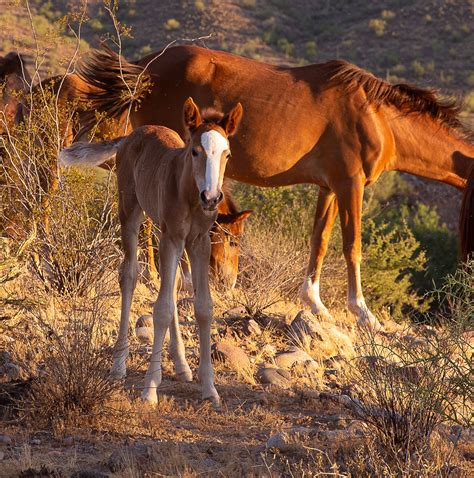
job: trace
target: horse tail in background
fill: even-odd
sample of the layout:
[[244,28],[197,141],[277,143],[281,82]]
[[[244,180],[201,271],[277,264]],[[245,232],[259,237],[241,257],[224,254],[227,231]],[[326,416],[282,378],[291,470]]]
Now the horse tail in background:
[[[78,65],[76,72],[79,78],[89,86],[91,90],[78,92],[81,99],[89,104],[88,109],[92,111],[99,111],[105,113],[108,118],[120,118],[125,111],[138,104],[143,97],[148,93],[152,84],[150,75],[142,66],[127,61],[110,49],[104,46],[100,49],[94,50]],[[82,130],[88,130],[97,120],[93,114],[88,120],[86,124],[82,125]]]
[[469,257],[474,258],[474,164],[467,180],[466,188],[464,192],[461,209],[459,233],[460,231],[461,259],[465,262]]
[[61,151],[59,155],[59,160],[62,165],[67,166],[83,166],[88,167],[95,166],[99,166],[106,162],[115,158],[121,142],[126,137],[120,137],[115,139],[96,143],[80,142],[75,143]]

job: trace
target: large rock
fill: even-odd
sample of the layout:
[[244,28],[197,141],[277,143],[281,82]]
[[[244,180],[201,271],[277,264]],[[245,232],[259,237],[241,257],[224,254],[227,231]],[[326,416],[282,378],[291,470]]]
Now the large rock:
[[[147,314],[139,317],[135,325],[135,333],[139,341],[144,345],[149,345],[153,344],[154,335],[153,316],[149,314]],[[168,341],[170,337],[169,329],[168,329],[165,336],[165,341]]]
[[266,447],[269,449],[276,449],[282,452],[292,451],[291,450],[298,446],[298,442],[302,441],[314,435],[318,430],[302,427],[295,427],[285,431],[279,432],[271,436],[267,441]]
[[274,385],[286,389],[291,387],[291,374],[286,370],[277,368],[267,367],[262,367],[257,373],[257,377],[261,384],[265,384]]
[[315,316],[311,313],[302,309],[296,316],[291,323],[289,327],[290,331],[290,334],[296,337],[303,342],[307,338],[313,338],[322,341],[322,336],[320,332],[320,326],[317,321]]
[[212,345],[212,357],[216,360],[222,361],[224,363],[230,368],[235,371],[250,370],[251,366],[250,360],[247,355],[243,350],[236,346],[228,342],[218,342]]
[[297,347],[292,347],[287,351],[283,352],[279,354],[275,357],[275,362],[277,366],[283,369],[290,369],[296,365],[303,365],[311,369],[317,369],[317,363],[309,354],[302,350]]

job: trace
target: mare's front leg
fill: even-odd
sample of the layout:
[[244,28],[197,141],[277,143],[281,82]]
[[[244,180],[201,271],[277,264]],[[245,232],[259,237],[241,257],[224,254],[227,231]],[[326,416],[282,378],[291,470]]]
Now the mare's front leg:
[[311,251],[306,280],[302,287],[301,296],[303,302],[310,306],[313,313],[332,320],[331,315],[323,303],[320,297],[320,278],[323,261],[326,254],[331,231],[337,214],[338,208],[336,196],[331,190],[321,187],[319,193],[311,240]]
[[120,379],[125,377],[126,373],[126,362],[129,352],[128,333],[130,310],[138,274],[138,267],[137,252],[139,229],[143,219],[143,212],[134,194],[129,194],[122,197],[119,206],[120,210],[121,234],[124,257],[120,270],[119,277],[121,293],[121,314],[118,338],[114,348],[114,359],[110,374],[114,378]]
[[381,329],[381,325],[376,318],[367,307],[362,291],[360,270],[361,256],[361,222],[363,195],[364,187],[362,181],[356,178],[339,185],[338,189],[336,193],[339,206],[339,211],[342,231],[343,247],[343,252],[346,260],[348,273],[348,309],[358,317],[358,326],[373,330],[377,330]]
[[191,244],[187,248],[191,263],[191,270],[195,293],[195,314],[199,329],[200,353],[200,358],[198,375],[202,388],[202,396],[204,400],[210,400],[215,407],[219,407],[220,399],[214,384],[214,371],[211,360],[211,324],[213,316],[213,305],[209,287],[209,266],[211,250],[211,241],[208,232],[200,236]]
[[183,252],[184,246],[184,241],[180,238],[173,237],[165,231],[160,239],[159,253],[161,285],[158,297],[153,309],[154,339],[150,363],[146,375],[144,389],[142,393],[142,399],[152,403],[157,403],[157,389],[161,382],[162,378],[161,365],[163,344],[166,332],[172,321],[176,310],[176,276],[178,264]]

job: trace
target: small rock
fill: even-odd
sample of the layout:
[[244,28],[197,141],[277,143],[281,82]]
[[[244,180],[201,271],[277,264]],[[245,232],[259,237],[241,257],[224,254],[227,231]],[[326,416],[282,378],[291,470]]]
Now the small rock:
[[1,351],[0,354],[0,365],[3,365],[11,362],[11,356],[9,352],[5,351]]
[[294,365],[304,364],[310,367],[317,367],[317,364],[311,356],[304,351],[296,347],[291,347],[288,351],[278,354],[275,358],[275,362],[278,367],[286,369],[290,369]]
[[290,328],[291,332],[297,337],[301,340],[304,340],[306,337],[315,338],[321,341],[322,337],[319,331],[320,327],[313,314],[305,310],[301,310],[296,316],[291,323]]
[[10,445],[12,442],[12,438],[10,436],[6,435],[0,435],[0,445]]
[[13,363],[6,363],[4,367],[6,374],[11,381],[15,381],[19,380],[23,378],[24,374],[21,368],[17,365]]
[[250,319],[244,323],[244,331],[246,335],[253,336],[259,336],[263,333],[260,327],[256,321],[252,319]]
[[266,367],[260,369],[257,373],[257,377],[262,384],[268,384],[275,385],[282,388],[286,389],[291,387],[291,374],[287,371],[283,369]]
[[246,308],[242,306],[238,306],[227,310],[223,313],[223,316],[230,318],[238,318],[246,315],[247,313]]
[[328,376],[332,376],[336,377],[339,372],[339,370],[335,368],[326,368],[324,372],[325,375]]
[[212,345],[212,355],[215,360],[219,360],[223,362],[227,365],[233,370],[238,371],[245,369],[250,369],[251,365],[250,361],[246,353],[238,347],[227,342],[218,342]]
[[36,438],[34,438],[30,440],[30,444],[33,445],[39,445],[41,444],[41,440]]
[[295,427],[286,431],[279,432],[271,436],[268,440],[266,446],[269,449],[276,449],[282,452],[286,452],[291,450],[294,446],[296,441],[307,438],[314,433],[314,430],[309,429],[304,427]]

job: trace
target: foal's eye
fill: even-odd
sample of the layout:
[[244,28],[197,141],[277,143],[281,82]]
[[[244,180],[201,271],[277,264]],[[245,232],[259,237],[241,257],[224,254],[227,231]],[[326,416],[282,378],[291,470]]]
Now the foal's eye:
[[194,156],[198,156],[198,153],[196,149],[194,148],[193,147],[191,152],[193,157]]
[[232,159],[230,158],[232,157],[230,153],[229,153],[226,158],[228,160]]

